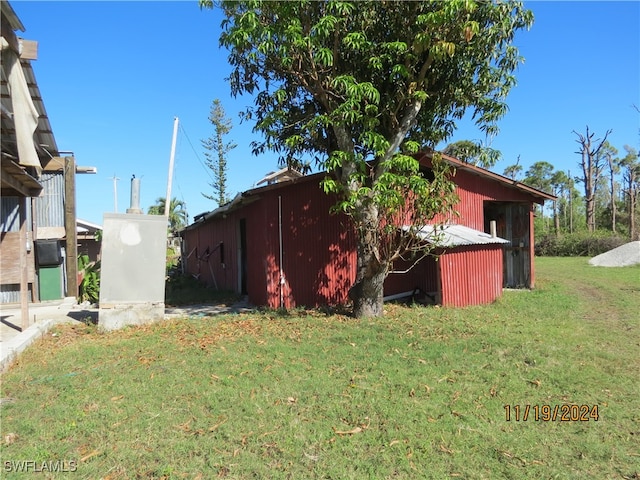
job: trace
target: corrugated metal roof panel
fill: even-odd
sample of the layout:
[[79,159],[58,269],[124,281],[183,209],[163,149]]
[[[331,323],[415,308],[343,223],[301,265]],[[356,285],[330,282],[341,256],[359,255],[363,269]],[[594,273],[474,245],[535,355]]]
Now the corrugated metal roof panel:
[[[493,237],[489,234],[461,225],[448,224],[446,225],[426,225],[417,231],[417,235],[422,239],[430,243],[443,247],[454,247],[468,245],[501,244],[506,244],[511,243],[507,240],[499,237]],[[410,227],[404,225],[403,230],[408,231]]]

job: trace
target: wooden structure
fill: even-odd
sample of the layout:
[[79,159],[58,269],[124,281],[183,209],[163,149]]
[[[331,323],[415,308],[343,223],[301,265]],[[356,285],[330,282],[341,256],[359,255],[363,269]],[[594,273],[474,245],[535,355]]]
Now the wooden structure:
[[[276,308],[280,307],[334,305],[347,302],[349,289],[355,278],[356,250],[355,237],[347,217],[328,213],[336,199],[325,194],[319,184],[324,172],[255,188],[238,195],[232,202],[211,212],[197,216],[193,224],[183,230],[183,263],[186,272],[216,288],[246,294],[252,303]],[[458,218],[437,218],[436,222],[448,225],[439,261],[429,256],[406,273],[391,273],[385,283],[385,297],[396,298],[420,290],[432,297],[435,303],[447,306],[461,306],[490,303],[501,295],[503,287],[530,288],[534,287],[533,241],[533,205],[555,197],[491,172],[459,161],[451,157],[444,157],[456,170],[454,179],[460,201],[456,208],[462,215]],[[424,154],[419,157],[420,164],[430,169],[430,155]],[[496,222],[497,237],[489,235],[492,220]],[[405,272],[406,265],[395,265],[396,272]]]
[[[65,245],[65,290],[75,297],[77,290],[77,247],[75,209],[75,160],[72,156],[62,157],[59,152],[30,61],[37,59],[37,42],[25,40],[16,35],[16,31],[24,31],[24,27],[8,2],[1,0],[2,61],[1,106],[1,169],[0,248],[0,303],[13,303],[16,299],[15,293],[19,294],[23,330],[29,325],[28,301],[38,301],[38,269],[36,247],[41,239],[55,238]],[[54,212],[60,220],[55,224],[49,225],[39,219],[39,212]],[[43,182],[43,176],[58,175],[60,181]],[[44,195],[48,188],[53,189],[50,195]]]

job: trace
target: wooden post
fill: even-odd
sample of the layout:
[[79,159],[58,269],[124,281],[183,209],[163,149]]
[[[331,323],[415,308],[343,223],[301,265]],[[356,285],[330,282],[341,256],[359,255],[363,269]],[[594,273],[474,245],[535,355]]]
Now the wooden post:
[[75,159],[72,155],[71,157],[65,157],[64,172],[64,176],[65,204],[64,202],[65,216],[66,250],[66,277],[67,289],[66,296],[78,297],[78,282],[77,275],[78,271],[77,262],[77,238],[76,215],[75,173],[76,168]]
[[30,208],[32,213],[31,217],[31,239],[30,239],[32,251],[32,260],[31,260],[34,264],[34,275],[32,285],[32,292],[31,299],[32,303],[39,302],[39,275],[37,267],[35,264],[35,256],[36,258],[35,249],[35,240],[38,238],[37,233],[36,208],[36,202],[34,197],[30,197]]
[[20,197],[20,202],[19,213],[20,221],[19,240],[20,244],[19,251],[20,275],[20,292],[21,314],[21,325],[22,331],[26,330],[29,325],[29,313],[28,304],[29,300],[28,295],[28,275],[27,252],[27,229],[26,225],[27,213],[27,197]]

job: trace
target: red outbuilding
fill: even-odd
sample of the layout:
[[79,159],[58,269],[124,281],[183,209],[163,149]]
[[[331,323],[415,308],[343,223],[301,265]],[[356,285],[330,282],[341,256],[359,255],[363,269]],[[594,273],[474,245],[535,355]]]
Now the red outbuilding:
[[[299,176],[283,173],[284,181],[278,181],[278,175],[269,175],[269,184],[240,193],[229,203],[211,212],[197,216],[194,223],[182,230],[184,271],[216,289],[234,291],[246,295],[251,303],[273,308],[303,306],[337,305],[347,303],[349,289],[355,280],[356,240],[348,218],[344,215],[328,213],[336,198],[324,193],[320,185],[324,173]],[[554,200],[553,196],[503,176],[446,156],[442,156],[455,170],[454,180],[460,201],[455,208],[461,215],[450,218],[436,218],[437,222],[447,224],[438,237],[440,247],[438,257],[427,257],[406,272],[407,266],[398,265],[385,282],[385,299],[398,298],[420,292],[442,306],[463,306],[491,303],[501,295],[503,288],[530,288],[534,287],[533,232],[534,203],[543,204],[545,199]],[[420,233],[427,242],[433,234],[432,226],[425,226]],[[430,156],[426,153],[418,159],[423,167],[430,168]]]

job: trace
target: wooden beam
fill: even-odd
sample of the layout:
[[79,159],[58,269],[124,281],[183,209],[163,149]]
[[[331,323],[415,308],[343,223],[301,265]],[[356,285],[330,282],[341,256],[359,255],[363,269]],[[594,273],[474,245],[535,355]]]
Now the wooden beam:
[[2,190],[13,190],[19,194],[16,196],[26,196],[35,197],[39,196],[43,188],[41,184],[33,177],[26,172],[24,168],[18,165],[13,161],[3,158],[1,168],[2,172],[1,177],[1,186]]
[[19,39],[20,45],[20,58],[24,60],[38,60],[38,42],[31,40]]
[[58,157],[56,156],[46,161],[46,164],[43,165],[43,171],[52,172],[59,172],[64,171],[65,167],[65,157]]
[[11,189],[18,193],[18,196],[21,196],[25,197],[30,196],[30,190],[21,183],[13,176],[3,170],[2,173],[2,190]]
[[35,241],[38,237],[38,228],[36,216],[32,213],[36,211],[36,200],[32,196],[30,206],[32,214],[31,217],[32,224],[31,227],[32,236],[31,237],[31,249],[30,262],[29,267],[33,269],[34,273],[32,283],[32,303],[38,302],[40,298],[39,285],[39,271],[36,275],[35,256]]
[[21,323],[22,331],[25,331],[29,327],[28,290],[28,281],[27,246],[27,232],[26,228],[27,222],[27,197],[22,197],[20,200],[19,214],[20,218],[20,246],[19,251],[20,273],[20,292],[21,314]]
[[77,298],[78,292],[78,282],[77,275],[78,271],[77,260],[77,239],[76,216],[75,173],[76,168],[74,156],[65,157],[64,181],[65,201],[64,207],[65,211],[66,247],[66,268],[67,290],[66,295]]

